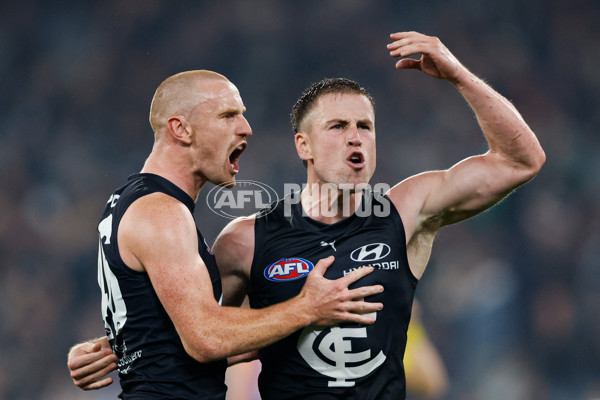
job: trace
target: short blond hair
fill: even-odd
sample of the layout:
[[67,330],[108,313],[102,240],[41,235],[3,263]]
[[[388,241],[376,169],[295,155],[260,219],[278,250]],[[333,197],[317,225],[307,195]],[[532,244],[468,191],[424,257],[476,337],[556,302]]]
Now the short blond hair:
[[208,80],[224,80],[230,82],[226,77],[213,71],[205,70],[194,70],[178,73],[167,78],[158,86],[152,99],[149,116],[149,121],[156,138],[166,125],[166,121],[174,114],[180,114],[187,115],[199,102],[202,94],[199,87],[199,83]]

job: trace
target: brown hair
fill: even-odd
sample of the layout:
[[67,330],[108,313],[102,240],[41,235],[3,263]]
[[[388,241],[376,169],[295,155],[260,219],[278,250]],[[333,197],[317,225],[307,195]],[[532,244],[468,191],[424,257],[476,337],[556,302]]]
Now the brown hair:
[[296,133],[300,131],[300,127],[304,119],[322,95],[333,93],[351,93],[364,95],[370,102],[375,112],[375,103],[372,97],[365,88],[361,86],[356,82],[352,80],[344,78],[326,78],[312,84],[303,92],[294,105],[290,114],[292,127]]

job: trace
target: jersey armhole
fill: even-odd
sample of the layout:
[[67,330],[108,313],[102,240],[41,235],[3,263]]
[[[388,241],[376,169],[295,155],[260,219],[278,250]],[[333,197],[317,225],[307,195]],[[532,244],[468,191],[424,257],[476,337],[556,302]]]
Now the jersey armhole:
[[392,218],[394,227],[397,232],[397,236],[400,240],[403,248],[403,257],[407,268],[405,272],[409,278],[414,288],[420,280],[413,275],[408,260],[407,252],[406,235],[402,219],[397,209],[394,204],[391,200],[387,195],[383,195],[386,200],[390,203],[390,217]]
[[[114,212],[116,217],[112,222],[113,226],[114,236],[113,256],[117,258],[112,266],[110,262],[108,266],[112,269],[116,266],[118,268],[120,273],[131,276],[148,276],[145,271],[137,271],[129,267],[124,261],[120,253],[120,247],[118,239],[119,229],[122,219],[125,213],[134,202],[140,198],[139,197],[132,200],[134,201],[127,201],[124,211]],[[120,207],[123,205],[121,203],[116,207]]]
[[251,264],[247,290],[248,301],[253,290],[253,276],[255,272],[256,267],[255,263],[258,258],[259,252],[263,247],[263,235],[258,234],[261,227],[258,225],[262,224],[262,220],[260,212],[255,214],[253,230],[254,230],[254,245]]

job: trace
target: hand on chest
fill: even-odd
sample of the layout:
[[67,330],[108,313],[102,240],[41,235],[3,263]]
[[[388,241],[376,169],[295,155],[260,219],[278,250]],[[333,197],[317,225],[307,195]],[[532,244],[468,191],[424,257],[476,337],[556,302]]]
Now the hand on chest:
[[377,269],[372,275],[379,275],[378,271],[393,271],[399,269],[400,261],[399,249],[394,249],[390,244],[383,240],[375,241],[367,241],[363,244],[354,238],[325,238],[318,240],[303,241],[292,246],[282,247],[272,252],[269,263],[264,270],[264,276],[268,281],[279,282],[297,280],[303,278],[312,270],[319,260],[332,255],[336,258],[334,263],[329,267],[325,275],[328,279],[335,279],[345,275],[355,269],[367,266],[373,266]]

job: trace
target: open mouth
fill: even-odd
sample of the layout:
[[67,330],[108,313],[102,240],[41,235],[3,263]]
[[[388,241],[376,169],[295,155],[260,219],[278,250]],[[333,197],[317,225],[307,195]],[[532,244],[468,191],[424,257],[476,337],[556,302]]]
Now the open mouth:
[[354,152],[350,154],[351,155],[347,158],[347,162],[354,168],[360,168],[364,167],[365,163],[365,159],[363,154],[359,152]]
[[241,155],[245,149],[247,145],[245,142],[237,146],[234,150],[230,155],[229,157],[229,161],[234,173],[237,174],[239,171],[239,159]]

